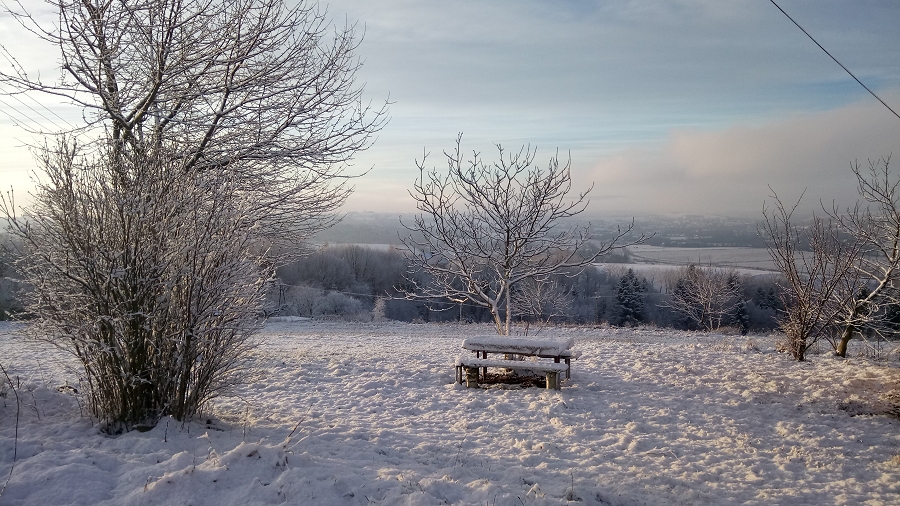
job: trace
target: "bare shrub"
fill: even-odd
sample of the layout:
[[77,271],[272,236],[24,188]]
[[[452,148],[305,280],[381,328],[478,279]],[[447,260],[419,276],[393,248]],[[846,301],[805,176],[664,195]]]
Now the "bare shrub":
[[362,305],[360,301],[344,294],[337,292],[329,292],[323,296],[317,299],[313,305],[312,312],[313,316],[325,316],[356,315],[362,312]]
[[736,272],[723,269],[698,267],[691,265],[680,270],[677,280],[670,290],[670,298],[667,305],[690,320],[694,324],[706,331],[717,330],[727,323],[744,302],[742,295],[742,282]]
[[538,323],[538,332],[552,320],[556,322],[565,321],[570,317],[572,312],[573,298],[557,280],[551,279],[541,282],[534,279],[525,279],[513,288],[513,302],[514,314],[526,322],[526,335],[531,323]]
[[257,218],[251,207],[234,198],[231,178],[225,171],[183,172],[160,161],[109,153],[103,158],[85,159],[64,144],[41,159],[46,179],[38,185],[30,216],[16,216],[10,194],[2,202],[15,234],[24,245],[16,268],[33,284],[24,301],[31,312],[40,316],[29,329],[34,337],[46,340],[78,357],[84,367],[92,413],[116,430],[153,422],[164,413],[187,420],[231,383],[242,353],[251,346],[268,276],[257,246]]

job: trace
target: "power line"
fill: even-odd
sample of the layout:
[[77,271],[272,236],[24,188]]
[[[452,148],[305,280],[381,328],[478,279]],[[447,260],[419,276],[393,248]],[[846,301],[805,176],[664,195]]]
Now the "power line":
[[[31,111],[35,114],[54,126],[58,131],[73,130],[77,128],[71,123],[45,104],[39,101],[29,94],[24,94],[29,100],[48,113],[57,118],[67,126],[65,127],[21,99],[18,93],[9,92],[0,87],[0,96],[8,97],[14,100]],[[29,127],[28,128],[35,131],[42,131],[41,124],[27,114],[23,112],[9,103],[0,99],[0,103],[11,109],[20,115],[39,125],[36,129]]]
[[[63,130],[63,127],[45,115],[28,104],[27,104],[14,95],[10,94],[3,94],[6,96],[12,98],[28,109],[48,122],[59,130]],[[0,99],[0,103],[11,109],[20,115],[26,118],[30,121],[35,122],[39,127],[36,131],[40,131],[44,129],[40,127],[41,125],[28,115],[4,100]]]
[[775,0],[769,0],[777,8],[821,49],[834,61],[843,69],[858,83],[880,102],[900,120],[900,115],[863,83],[848,69],[820,44],[800,25],[775,2]]
[[[37,131],[40,129],[40,125],[36,123],[36,128],[25,124],[33,121],[28,115],[17,109],[0,98],[0,105],[6,106],[7,110],[0,108],[0,111],[15,125],[25,129],[30,132],[33,131]],[[13,113],[17,114],[19,116],[15,116]]]

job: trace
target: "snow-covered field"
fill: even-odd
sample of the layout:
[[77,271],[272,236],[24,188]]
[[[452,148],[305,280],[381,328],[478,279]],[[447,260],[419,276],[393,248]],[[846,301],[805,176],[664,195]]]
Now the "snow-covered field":
[[[186,426],[165,419],[153,430],[108,437],[82,415],[75,397],[59,386],[76,382],[68,358],[42,344],[22,340],[20,326],[0,322],[0,362],[17,382],[21,405],[16,462],[0,504],[169,505],[215,506],[282,503],[320,505],[412,504],[551,505],[562,504],[900,504],[900,420],[890,413],[900,401],[900,373],[895,362],[874,364],[859,358],[840,360],[822,353],[801,364],[773,351],[771,338],[692,334],[668,330],[572,328],[553,332],[574,339],[584,356],[573,365],[573,378],[559,391],[497,387],[468,390],[454,383],[453,361],[463,337],[490,333],[487,326],[283,321],[269,323],[262,334],[266,341],[253,356],[249,382],[229,397],[217,399],[206,420]],[[16,405],[12,390],[0,399],[0,487],[12,466]]]
[[635,261],[644,264],[665,264],[682,266],[692,264],[702,266],[731,267],[729,268],[747,269],[750,274],[757,272],[771,272],[776,269],[767,248],[731,247],[685,247],[655,246],[643,244],[629,246],[628,249]]

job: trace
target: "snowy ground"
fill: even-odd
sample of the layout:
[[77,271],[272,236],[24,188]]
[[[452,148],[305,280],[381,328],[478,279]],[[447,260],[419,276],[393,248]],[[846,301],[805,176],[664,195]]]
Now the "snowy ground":
[[646,264],[694,265],[756,269],[760,269],[771,272],[776,269],[767,248],[731,247],[685,247],[655,246],[643,244],[629,246],[628,250],[636,261]]
[[[252,379],[231,397],[218,399],[206,420],[184,427],[166,419],[151,431],[108,437],[80,415],[75,396],[56,388],[75,381],[67,358],[41,344],[24,341],[17,326],[0,322],[0,361],[18,383],[22,405],[16,463],[0,504],[167,505],[215,506],[280,503],[325,505],[410,504],[552,505],[561,504],[900,504],[900,420],[890,414],[900,388],[897,363],[871,363],[866,359],[839,360],[823,353],[800,365],[773,351],[771,338],[707,335],[652,329],[568,329],[555,332],[575,339],[583,354],[562,390],[492,388],[468,390],[454,383],[453,361],[463,337],[489,333],[490,327],[471,325],[436,325],[271,321],[264,330],[265,343],[252,358]],[[0,487],[12,466],[16,404],[12,391],[0,400]]]

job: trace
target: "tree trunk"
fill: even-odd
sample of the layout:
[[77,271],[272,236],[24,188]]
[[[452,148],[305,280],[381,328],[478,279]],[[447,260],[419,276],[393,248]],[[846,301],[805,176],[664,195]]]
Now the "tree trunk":
[[842,357],[846,357],[846,354],[849,341],[852,339],[856,331],[855,325],[848,324],[843,331],[839,342],[836,351],[836,355]]
[[509,335],[510,331],[511,311],[511,287],[507,284],[505,298],[506,305],[505,324],[503,335]]
[[[847,324],[843,331],[838,345],[836,351],[836,355],[842,357],[846,357],[846,353],[849,341],[852,339],[857,330],[856,326],[851,323],[847,323]],[[861,311],[860,305],[858,302],[854,306],[847,321],[850,322],[854,321],[859,315]]]
[[173,415],[177,421],[185,421],[187,412],[186,402],[188,386],[190,379],[191,368],[193,364],[193,353],[191,352],[192,344],[192,331],[189,331],[184,338],[184,349],[182,350],[181,369],[181,376],[179,380],[175,409],[173,411]]
[[499,309],[496,305],[492,303],[490,310],[494,321],[495,327],[499,335],[506,335],[503,330],[503,324],[499,313]]
[[805,359],[805,352],[807,348],[807,341],[805,336],[789,335],[787,335],[789,345],[789,349],[794,358],[799,362],[803,362]]

